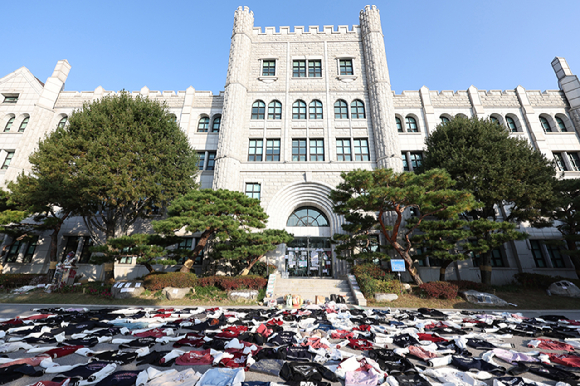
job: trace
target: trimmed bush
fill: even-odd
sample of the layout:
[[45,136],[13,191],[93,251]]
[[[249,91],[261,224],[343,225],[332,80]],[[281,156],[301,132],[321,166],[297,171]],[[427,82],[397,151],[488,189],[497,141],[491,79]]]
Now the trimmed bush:
[[515,282],[516,281],[519,283],[525,288],[546,289],[553,283],[562,280],[567,280],[580,287],[580,280],[576,279],[572,279],[566,278],[559,276],[552,276],[533,273],[518,273],[514,275]]
[[229,276],[210,276],[198,279],[198,285],[202,287],[207,287],[211,286],[220,288],[227,291],[241,289],[254,289],[258,290],[267,286],[268,279],[254,275],[249,275],[245,276],[237,276],[233,277]]
[[172,272],[154,272],[144,277],[144,288],[153,291],[161,290],[166,287],[182,288],[193,287],[197,286],[197,278],[194,273]]
[[271,273],[275,272],[277,268],[277,266],[271,264],[267,265],[266,263],[262,262],[257,262],[250,270],[250,275],[256,275],[262,277],[267,277],[268,275],[268,271]]
[[361,291],[367,299],[373,297],[377,290],[377,286],[378,280],[374,279],[370,276],[365,274],[355,275],[358,284]]
[[419,286],[420,289],[425,292],[428,296],[432,298],[436,298],[453,299],[457,297],[458,291],[458,286],[454,284],[447,282],[435,281],[437,282],[431,282],[425,283]]
[[367,263],[367,264],[356,265],[351,268],[351,273],[357,277],[361,275],[365,275],[370,277],[376,280],[385,280],[387,274],[378,266],[374,264]]
[[457,285],[459,291],[460,290],[475,290],[480,292],[484,292],[490,289],[489,288],[488,286],[484,284],[479,282],[475,282],[467,280],[451,280],[447,282]]
[[41,277],[46,275],[30,274],[0,274],[0,285],[2,288],[9,289],[17,288],[28,285],[35,279],[36,282],[39,283],[43,281]]

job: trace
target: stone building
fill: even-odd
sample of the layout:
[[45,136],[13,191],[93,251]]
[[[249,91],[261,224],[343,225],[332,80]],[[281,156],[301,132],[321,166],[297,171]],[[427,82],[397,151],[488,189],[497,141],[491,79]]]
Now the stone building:
[[[535,91],[517,87],[511,90],[479,90],[473,86],[463,91],[433,91],[426,88],[396,94],[391,90],[379,10],[368,6],[360,12],[360,26],[254,28],[254,14],[246,7],[235,10],[233,30],[225,89],[217,95],[190,87],[184,91],[152,91],[146,87],[133,93],[166,103],[200,156],[200,183],[203,188],[222,188],[241,191],[260,199],[269,217],[269,227],[288,230],[296,236],[293,244],[280,246],[271,256],[281,272],[303,276],[339,276],[346,273],[347,266],[335,257],[330,242],[331,235],[341,231],[342,218],[333,213],[327,193],[340,181],[340,172],[363,168],[389,167],[397,171],[412,170],[422,162],[425,139],[437,125],[458,115],[495,119],[515,136],[525,138],[549,158],[558,161],[561,178],[580,178],[580,83],[563,58],[555,58],[552,63],[560,90]],[[0,182],[4,184],[30,168],[28,157],[42,137],[59,125],[65,125],[67,117],[84,103],[115,93],[99,87],[89,92],[65,91],[64,86],[71,67],[65,59],[58,62],[51,77],[44,84],[23,67],[0,79],[0,164]],[[520,224],[520,229],[530,233],[530,240],[510,243],[494,252],[494,282],[510,282],[514,273],[522,271],[576,277],[570,259],[543,241],[561,237],[556,229],[532,229]],[[5,272],[46,271],[49,239],[41,235],[36,243],[14,244],[6,256]],[[77,219],[70,219],[63,228],[59,248],[62,257],[70,250],[75,250],[83,263],[88,261],[89,238]],[[449,279],[478,280],[479,271],[470,260],[451,265],[447,274]],[[438,280],[438,261],[427,258],[421,261],[420,273],[425,280]],[[127,261],[117,265],[116,275],[120,277],[140,276],[139,267]],[[98,279],[101,269],[87,264],[81,266],[87,276]],[[185,235],[180,248],[194,248],[196,237]]]

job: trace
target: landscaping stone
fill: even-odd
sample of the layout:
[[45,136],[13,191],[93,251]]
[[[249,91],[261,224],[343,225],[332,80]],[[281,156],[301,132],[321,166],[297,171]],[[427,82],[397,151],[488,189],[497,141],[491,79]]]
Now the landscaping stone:
[[509,303],[502,299],[492,294],[486,293],[481,292],[473,290],[461,291],[460,294],[461,296],[466,299],[467,302],[474,304],[484,305],[505,306],[509,305]]
[[258,296],[259,292],[256,290],[233,290],[228,292],[228,298],[232,301],[241,301],[256,300]]
[[380,302],[390,302],[398,299],[398,295],[394,294],[386,293],[374,293],[375,301]]
[[117,282],[112,286],[111,291],[113,298],[118,299],[125,299],[138,297],[144,292],[144,288],[142,282],[138,281],[132,282]]
[[411,290],[411,285],[407,283],[403,283],[402,286],[404,290]]
[[169,300],[183,299],[190,291],[191,290],[195,291],[192,287],[180,288],[169,287],[165,287],[162,292],[165,297]]
[[550,294],[568,297],[580,297],[580,289],[574,284],[566,280],[562,280],[551,284],[548,290],[552,293]]

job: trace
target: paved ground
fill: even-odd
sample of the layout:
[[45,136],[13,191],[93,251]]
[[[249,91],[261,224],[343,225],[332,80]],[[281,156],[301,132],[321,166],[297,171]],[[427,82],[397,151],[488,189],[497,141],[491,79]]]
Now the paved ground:
[[[11,318],[17,316],[24,316],[34,314],[33,308],[52,308],[59,307],[58,305],[0,304],[0,318]],[[580,320],[580,310],[573,311],[567,310],[549,310],[545,311],[535,310],[522,310],[521,313],[525,316],[531,317],[550,314],[553,315],[563,315],[571,319],[576,319]],[[266,381],[284,383],[282,379],[258,373],[250,372],[246,372],[246,381]],[[524,352],[533,351],[535,350],[527,347],[526,343],[530,338],[515,337],[507,341],[514,344],[515,350]],[[30,385],[40,380],[48,380],[52,379],[52,374],[37,378],[24,377],[10,384],[14,386],[23,386]],[[60,364],[67,365],[78,363],[79,361],[86,362],[87,358],[74,354],[54,360]],[[549,385],[554,385],[557,383],[544,378],[538,377],[530,373],[525,373],[524,377],[538,381],[543,382]],[[100,344],[91,349],[96,351],[118,349],[117,345],[107,344]],[[136,366],[135,363],[118,368],[117,370],[145,370],[149,365]],[[109,307],[106,305],[102,305],[98,306],[92,305],[63,305],[63,307],[70,308],[82,307],[91,308],[96,308]],[[172,349],[170,345],[164,345],[158,344],[149,349],[160,351]],[[25,356],[33,356],[33,354],[23,354],[22,349],[20,352],[8,354],[9,358],[17,358]],[[202,373],[211,367],[209,366],[194,366],[193,369]],[[473,357],[478,357],[485,351],[475,350],[470,348],[469,350],[473,353]],[[187,367],[181,366],[173,366],[179,371],[183,370]],[[415,364],[422,365],[421,361],[411,359]],[[361,351],[356,351],[346,348],[345,350],[361,354]],[[342,386],[342,383],[336,383],[331,386]],[[183,347],[182,350],[187,351],[191,348]],[[497,362],[509,366],[498,359]],[[491,380],[486,383],[493,385]],[[161,370],[165,370],[168,368],[157,368]],[[187,308],[185,306],[174,308]],[[130,306],[123,306],[124,309]],[[260,308],[258,307],[247,307],[250,308]]]

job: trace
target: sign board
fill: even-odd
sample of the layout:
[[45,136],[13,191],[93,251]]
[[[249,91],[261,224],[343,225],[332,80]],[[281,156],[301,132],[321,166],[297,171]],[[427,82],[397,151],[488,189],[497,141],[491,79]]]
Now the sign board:
[[392,259],[390,260],[391,264],[391,268],[393,272],[405,272],[406,270],[405,265],[405,261],[402,259]]

